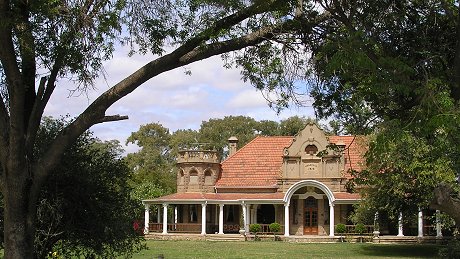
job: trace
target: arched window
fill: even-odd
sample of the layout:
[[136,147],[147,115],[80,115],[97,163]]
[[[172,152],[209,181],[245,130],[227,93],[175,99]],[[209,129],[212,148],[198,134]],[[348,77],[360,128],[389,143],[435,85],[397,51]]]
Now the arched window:
[[314,145],[310,145],[312,144],[308,145],[307,145],[305,149],[305,153],[307,154],[314,155],[318,152],[318,148]]
[[198,184],[198,172],[196,170],[192,169],[190,172],[190,179],[189,184]]
[[212,171],[210,170],[206,170],[205,173],[205,185],[212,185]]

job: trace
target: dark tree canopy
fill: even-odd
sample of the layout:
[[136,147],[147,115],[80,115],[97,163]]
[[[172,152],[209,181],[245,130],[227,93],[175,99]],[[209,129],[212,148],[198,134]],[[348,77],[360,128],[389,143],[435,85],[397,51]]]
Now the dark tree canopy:
[[[407,212],[430,206],[445,211],[456,219],[460,225],[460,212],[457,199],[452,199],[459,187],[455,180],[460,171],[459,124],[460,77],[459,6],[457,1],[322,1],[320,5],[334,17],[324,23],[322,29],[312,34],[306,34],[304,40],[312,52],[313,75],[315,79],[312,90],[316,112],[320,118],[334,118],[341,128],[354,134],[369,134],[369,150],[366,155],[367,170],[353,173],[358,177],[354,183],[368,186],[365,191],[366,204],[376,210],[383,209],[395,216],[401,211]],[[441,182],[445,188],[440,192],[432,192]]]

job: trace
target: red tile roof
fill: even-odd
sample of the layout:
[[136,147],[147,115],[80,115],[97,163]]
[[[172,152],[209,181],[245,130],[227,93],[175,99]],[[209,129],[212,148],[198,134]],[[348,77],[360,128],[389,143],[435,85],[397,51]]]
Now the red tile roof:
[[233,155],[222,163],[222,172],[221,177],[216,184],[217,187],[236,186],[248,187],[263,186],[272,186],[276,185],[281,173],[283,158],[283,149],[292,143],[293,137],[268,137],[258,136],[253,140],[239,150]]
[[342,200],[357,200],[361,199],[361,197],[359,193],[355,193],[339,192],[335,192],[334,195],[335,199]]
[[[216,184],[216,187],[251,187],[272,186],[276,185],[278,179],[280,178],[283,160],[283,151],[285,147],[289,147],[295,137],[289,136],[266,137],[258,136],[222,163],[222,173],[221,177]],[[362,170],[363,156],[365,149],[361,148],[363,139],[361,136],[330,136],[328,140],[332,143],[343,142],[346,146],[344,151],[346,161],[345,170],[345,177],[351,177],[347,173],[348,169]]]
[[[337,144],[337,143],[341,142],[345,144],[344,156],[346,160],[345,169],[345,173],[350,169],[359,170],[363,169],[364,163],[363,156],[366,150],[364,147],[363,142],[366,140],[361,136],[329,136],[329,142]],[[347,173],[345,176],[350,177]]]

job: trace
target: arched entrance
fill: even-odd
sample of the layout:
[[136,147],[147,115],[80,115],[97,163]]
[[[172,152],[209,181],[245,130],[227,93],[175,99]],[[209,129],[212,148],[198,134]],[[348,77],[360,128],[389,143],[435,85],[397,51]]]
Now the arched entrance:
[[[285,206],[284,220],[285,222],[285,236],[289,236],[291,232],[296,234],[299,231],[305,235],[325,235],[334,236],[334,214],[335,197],[331,190],[324,184],[315,180],[303,180],[294,184],[287,190],[283,199]],[[301,219],[297,220],[297,215],[301,215]],[[327,228],[329,228],[329,233],[327,233]]]

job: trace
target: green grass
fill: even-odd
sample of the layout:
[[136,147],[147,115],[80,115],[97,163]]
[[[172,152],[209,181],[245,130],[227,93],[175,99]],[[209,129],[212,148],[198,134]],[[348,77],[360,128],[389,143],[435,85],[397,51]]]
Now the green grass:
[[303,243],[273,242],[264,241],[262,242],[227,242],[205,241],[147,241],[148,250],[144,250],[134,255],[133,259],[154,258],[158,258],[159,255],[163,255],[165,259],[176,258],[206,258],[210,259],[219,258],[286,258],[290,259],[303,258],[436,258],[440,246],[432,245],[421,245],[417,244],[403,245],[398,244],[394,245],[378,244],[342,243],[319,244]]

